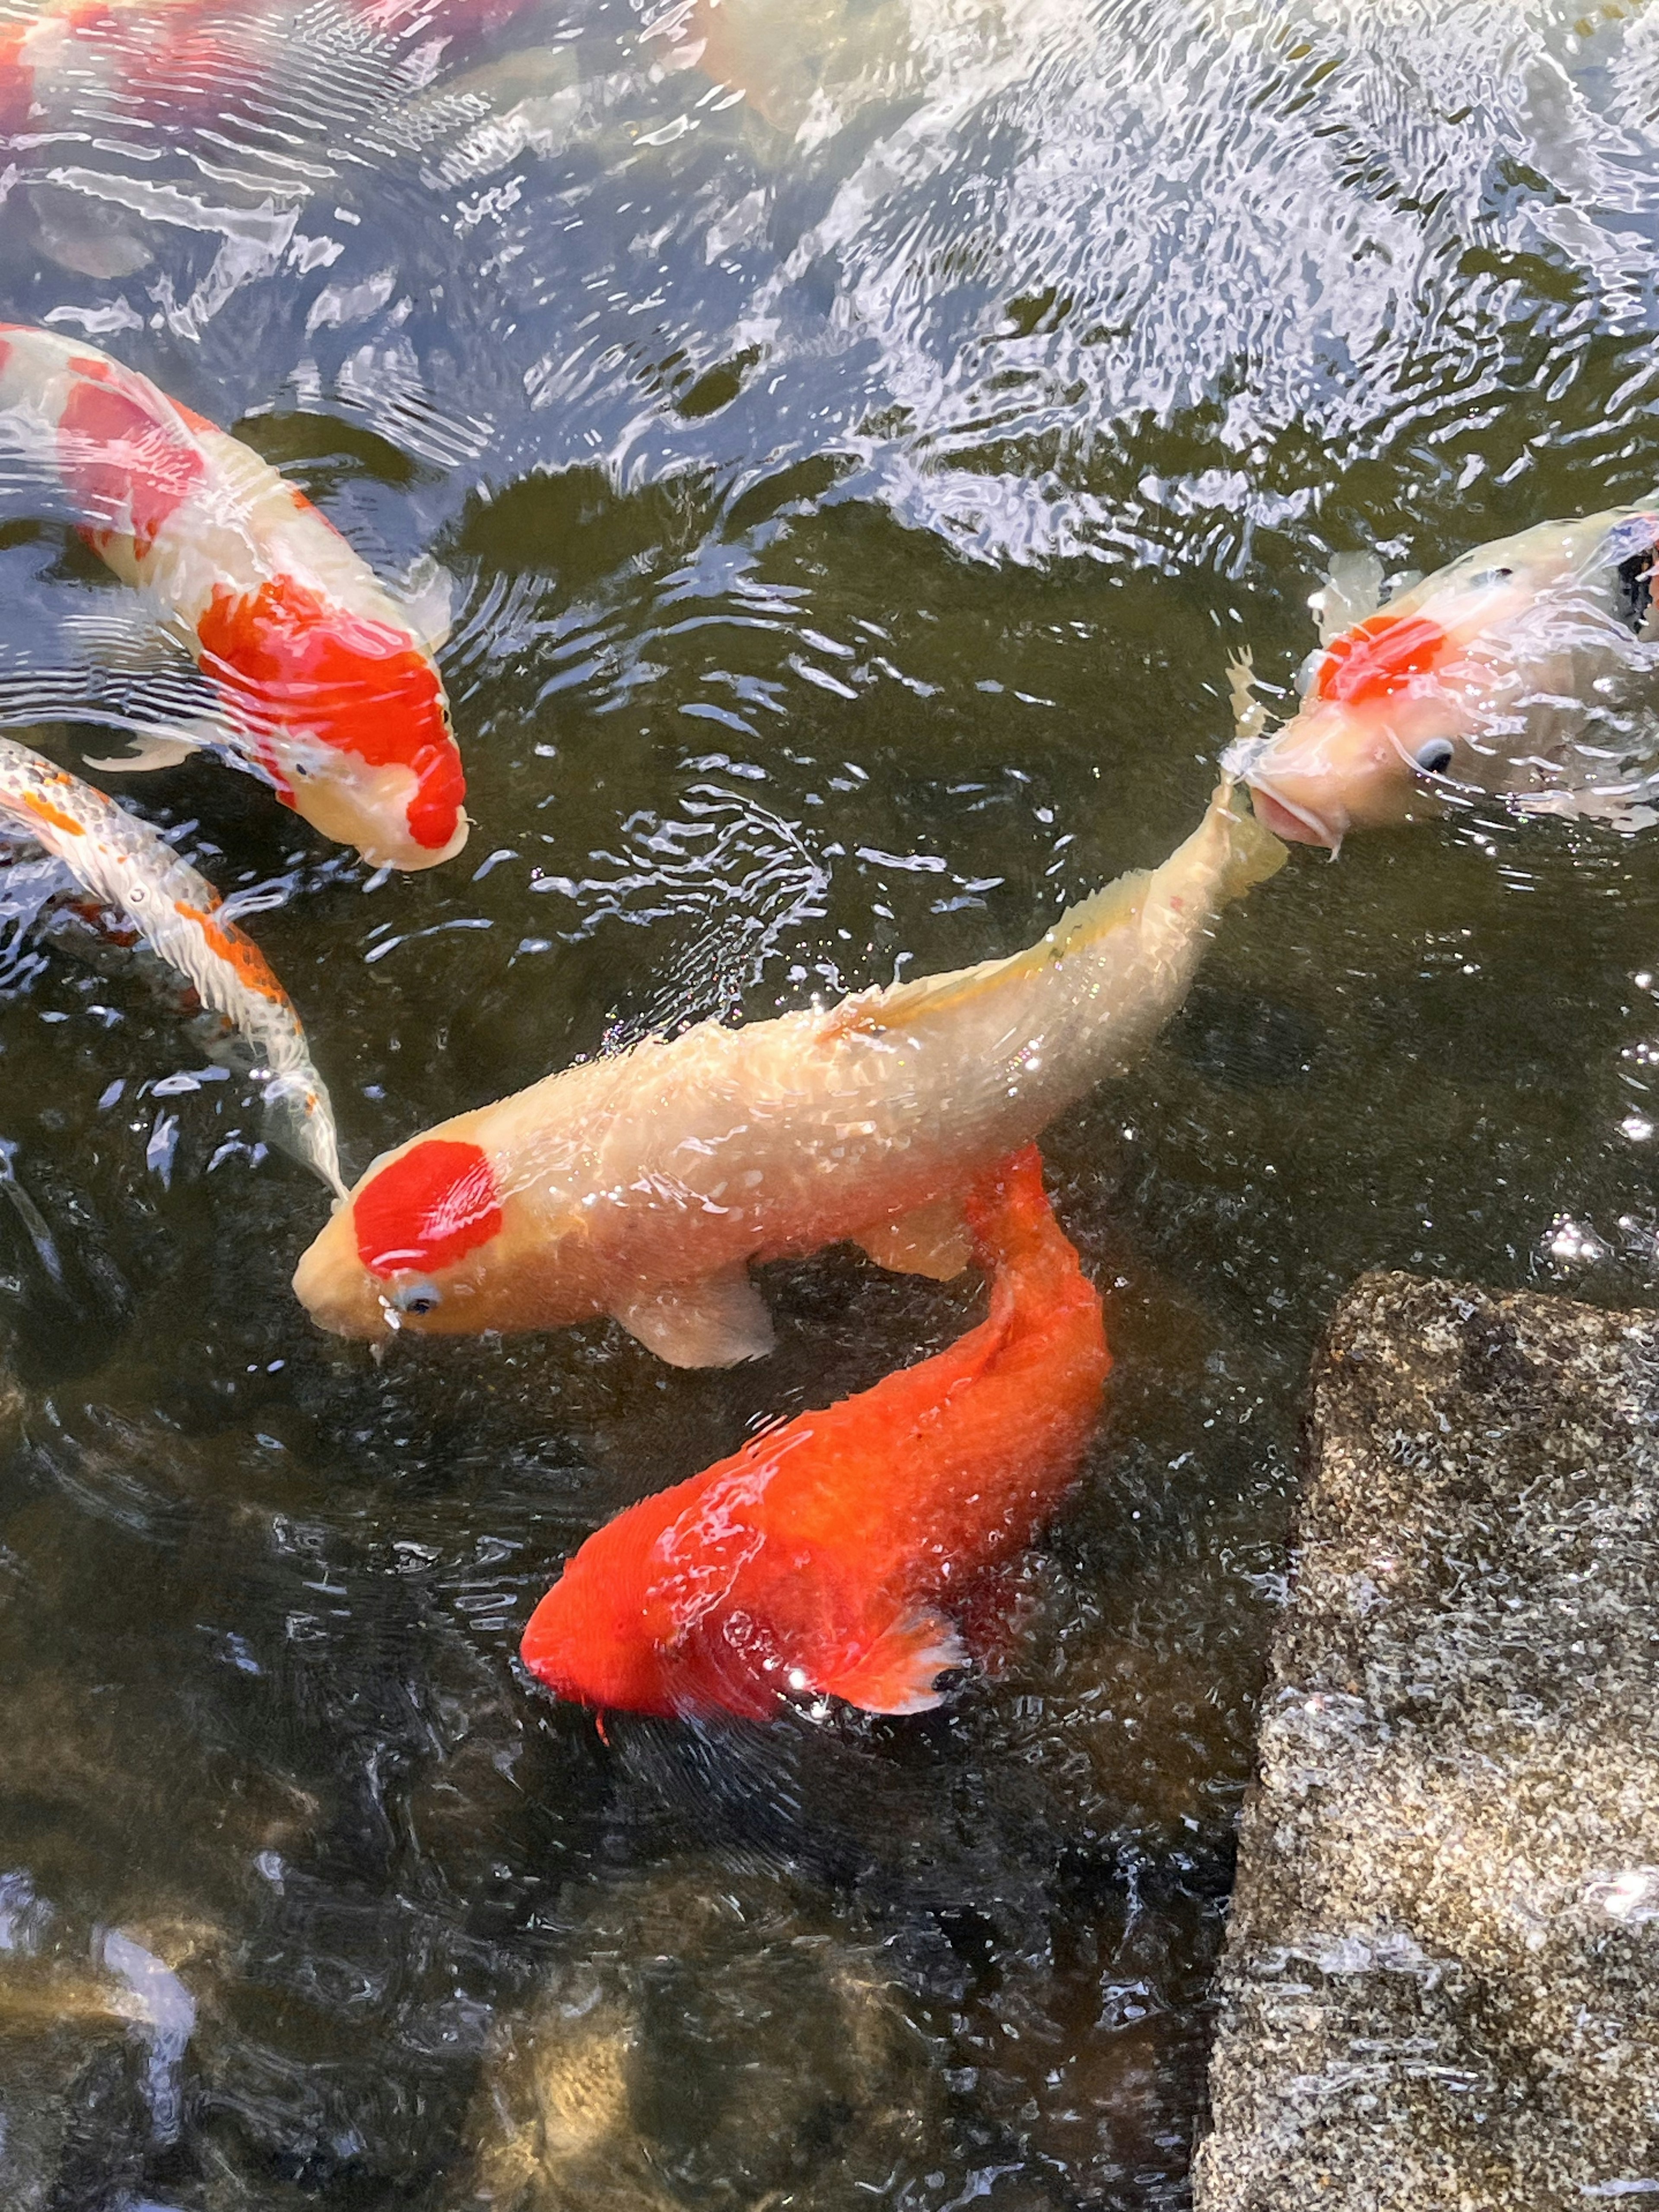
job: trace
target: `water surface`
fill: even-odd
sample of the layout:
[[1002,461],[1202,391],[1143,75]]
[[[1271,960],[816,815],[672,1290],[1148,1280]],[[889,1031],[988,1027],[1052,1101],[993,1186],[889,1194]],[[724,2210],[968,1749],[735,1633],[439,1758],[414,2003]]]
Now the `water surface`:
[[[765,1271],[780,1350],[729,1374],[672,1373],[610,1326],[518,1341],[404,1345],[384,1365],[310,1330],[286,1285],[326,1199],[258,1141],[256,1101],[204,1063],[166,1000],[24,936],[8,938],[0,1020],[0,1293],[17,1382],[0,1492],[0,2103],[9,2203],[33,2212],[392,2208],[1162,2208],[1182,2205],[1233,1832],[1294,1495],[1304,1376],[1325,1315],[1355,1273],[1383,1265],[1635,1300],[1654,1287],[1659,889],[1653,842],[1496,814],[1298,854],[1227,927],[1187,1009],[1140,1074],[1068,1115],[1044,1144],[1060,1216],[1104,1289],[1118,1365],[1085,1479],[1031,1567],[1032,1629],[1008,1671],[924,1720],[698,1729],[557,1709],[514,1674],[522,1622],[574,1544],[617,1508],[732,1451],[753,1423],[862,1388],[961,1330],[975,1290],[886,1277],[845,1249]],[[1224,664],[1241,646],[1283,687],[1314,638],[1306,599],[1335,550],[1427,569],[1494,534],[1643,495],[1659,477],[1659,20],[1638,8],[837,0],[735,0],[706,15],[592,0],[369,36],[348,12],[293,9],[136,82],[129,25],[8,154],[0,252],[4,313],[92,337],[277,461],[388,577],[435,556],[456,583],[449,680],[477,823],[461,860],[417,878],[374,878],[210,763],[120,785],[225,888],[281,887],[252,927],[301,1006],[339,1107],[349,1171],[430,1122],[647,1029],[715,1011],[750,1015],[1016,948],[1113,871],[1159,859],[1195,821],[1229,731]],[[0,647],[9,668],[58,666],[119,592],[60,526],[18,511],[0,532]],[[34,738],[71,766],[107,736],[56,723]]]

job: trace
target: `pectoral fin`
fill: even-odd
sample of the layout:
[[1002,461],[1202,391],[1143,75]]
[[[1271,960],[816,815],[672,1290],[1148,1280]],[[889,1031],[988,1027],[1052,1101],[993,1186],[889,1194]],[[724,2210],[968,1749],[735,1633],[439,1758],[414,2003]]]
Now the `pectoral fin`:
[[884,1714],[910,1714],[934,1708],[944,1700],[935,1684],[939,1674],[967,1664],[969,1653],[953,1626],[943,1614],[926,1607],[903,1611],[848,1663],[823,1674],[810,1686],[865,1710]]
[[1328,645],[1334,638],[1376,611],[1381,603],[1383,571],[1382,562],[1374,553],[1345,553],[1333,556],[1326,585],[1315,600],[1322,645]]
[[896,1272],[910,1272],[942,1280],[952,1279],[970,1262],[973,1244],[963,1217],[960,1199],[952,1197],[930,1202],[894,1219],[859,1232],[854,1239],[878,1265]]
[[664,1362],[678,1367],[722,1367],[767,1355],[774,1348],[775,1336],[770,1316],[745,1267],[738,1265],[680,1285],[664,1287],[614,1310],[620,1324]]
[[1547,815],[1599,823],[1626,835],[1651,828],[1659,818],[1652,801],[1656,793],[1645,784],[1626,790],[1557,791],[1516,795],[1509,800],[1516,811],[1529,815]]
[[137,739],[130,753],[102,757],[84,757],[86,765],[95,769],[123,773],[142,773],[176,766],[200,749],[203,739],[172,734]]
[[454,580],[434,557],[423,554],[390,590],[411,624],[434,653],[447,641],[453,624]]

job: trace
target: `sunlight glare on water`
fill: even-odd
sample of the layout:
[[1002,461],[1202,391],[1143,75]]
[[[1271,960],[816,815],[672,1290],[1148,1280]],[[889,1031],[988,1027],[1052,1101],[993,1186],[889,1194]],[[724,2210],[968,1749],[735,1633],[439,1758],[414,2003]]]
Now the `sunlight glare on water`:
[[[559,2209],[1178,2207],[1200,2102],[1207,1992],[1295,1480],[1303,1376],[1335,1296],[1370,1266],[1637,1299],[1659,1278],[1659,896],[1650,840],[1489,809],[1293,860],[1235,915],[1152,1059],[1044,1138],[1057,1214],[1108,1299],[1109,1411],[1073,1499],[1032,1559],[1007,1668],[915,1720],[795,1712],[769,1728],[592,1717],[536,1694],[513,1661],[527,1613],[578,1543],[617,1510],[733,1452],[747,1434],[945,1347],[980,1313],[974,1286],[883,1274],[846,1246],[763,1271],[779,1351],[731,1371],[672,1372],[608,1323],[546,1336],[398,1344],[384,1364],[311,1328],[288,1285],[327,1196],[262,1144],[253,1093],[207,1067],[176,999],[33,921],[40,871],[8,874],[0,981],[0,1292],[10,1346],[0,1543],[7,1784],[0,1796],[0,2166],[17,2207]],[[248,925],[298,1005],[337,1107],[349,1182],[385,1148],[578,1057],[709,1013],[753,1018],[1014,951],[1116,870],[1159,860],[1194,824],[1231,732],[1225,664],[1245,647],[1283,709],[1333,553],[1428,571],[1492,537],[1644,496],[1659,480],[1659,13],[1638,5],[1115,0],[118,1],[0,15],[0,273],[6,317],[91,341],[242,437],[303,489],[390,586],[451,579],[444,670],[469,777],[467,850],[423,875],[372,874],[215,763],[110,782],[226,891],[270,890]],[[0,668],[85,683],[119,719],[178,677],[121,632],[129,594],[11,478],[0,527]],[[108,733],[37,713],[27,738],[72,768]]]

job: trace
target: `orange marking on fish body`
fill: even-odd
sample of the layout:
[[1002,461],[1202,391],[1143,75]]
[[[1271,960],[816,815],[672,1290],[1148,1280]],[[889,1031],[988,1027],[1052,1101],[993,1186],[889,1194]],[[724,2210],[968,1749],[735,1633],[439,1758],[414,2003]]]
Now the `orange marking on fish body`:
[[71,815],[35,793],[26,792],[20,794],[19,803],[38,819],[61,832],[79,836],[86,834],[84,824]]
[[218,425],[178,400],[171,398],[168,403],[186,427],[197,434],[221,434]]
[[[76,355],[67,364],[74,380],[58,418],[59,465],[65,481],[91,509],[115,514],[128,505],[134,549],[141,560],[150,551],[162,526],[198,486],[206,471],[205,460],[168,404],[142,381],[99,357]],[[81,534],[100,551],[115,532],[111,526],[85,525]]]
[[625,1511],[586,1541],[535,1613],[522,1641],[524,1663],[558,1694],[592,1705],[662,1714],[716,1706],[757,1719],[771,1716],[784,1690],[837,1696],[876,1711],[909,1712],[938,1702],[935,1677],[963,1656],[951,1623],[936,1608],[1028,1543],[1071,1485],[1097,1414],[1100,1389],[1110,1364],[1098,1298],[1048,1207],[1036,1147],[1028,1147],[978,1183],[967,1208],[981,1263],[995,1268],[989,1317],[937,1357],[886,1377],[872,1389],[767,1432],[704,1473]]
[[278,1003],[287,1003],[287,994],[260,950],[236,927],[219,922],[212,910],[201,908],[186,901],[174,900],[174,909],[182,918],[197,925],[213,952],[234,969],[241,982],[256,994]]
[[27,57],[27,44],[32,25],[23,24],[0,27],[0,133],[10,136],[26,128],[33,104],[33,73]]
[[1346,704],[1376,702],[1406,690],[1414,678],[1431,672],[1446,655],[1450,641],[1440,626],[1421,615],[1405,617],[1384,613],[1371,617],[1334,638],[1320,665],[1315,688],[1317,697]]

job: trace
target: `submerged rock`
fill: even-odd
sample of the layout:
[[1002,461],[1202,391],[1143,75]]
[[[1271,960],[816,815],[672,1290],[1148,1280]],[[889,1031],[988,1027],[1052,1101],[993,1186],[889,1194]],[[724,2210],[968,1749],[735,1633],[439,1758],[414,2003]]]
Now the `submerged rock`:
[[792,1885],[702,1860],[601,1891],[572,1925],[569,1960],[554,1971],[533,2006],[504,2028],[482,2078],[471,2128],[477,2154],[466,2204],[517,2212],[671,2212],[683,2207],[820,2206],[883,2198],[927,2148],[935,2099],[927,2042],[902,2012],[874,1950],[850,1937]]
[[70,2207],[114,2203],[123,2184],[137,2179],[148,2156],[178,2142],[183,2111],[184,2066],[196,2014],[196,2002],[179,1971],[201,1972],[216,1948],[216,1930],[173,1920],[136,1929],[88,1925],[40,1895],[25,1874],[0,1872],[0,2201],[9,2212],[68,2212]]
[[1198,2212],[1273,2212],[1314,2203],[1366,2212],[1531,2212],[1659,2192],[1659,1318],[1379,1274],[1360,1281],[1337,1316],[1315,1381],[1313,1448],[1293,1591],[1274,1648],[1261,1729],[1260,1780],[1246,1809],[1211,2078],[1212,2128],[1196,2160]]

